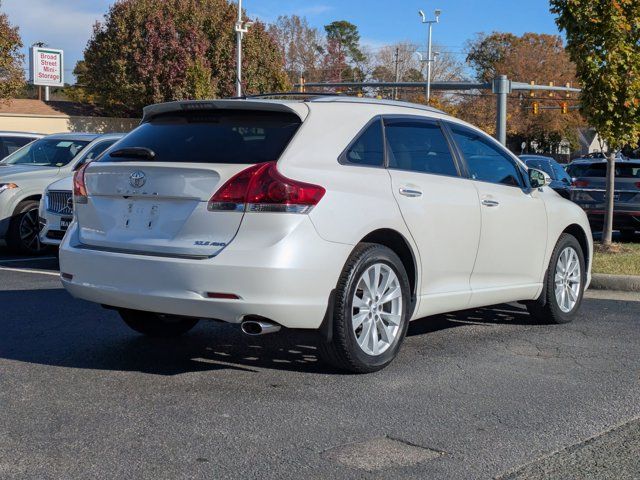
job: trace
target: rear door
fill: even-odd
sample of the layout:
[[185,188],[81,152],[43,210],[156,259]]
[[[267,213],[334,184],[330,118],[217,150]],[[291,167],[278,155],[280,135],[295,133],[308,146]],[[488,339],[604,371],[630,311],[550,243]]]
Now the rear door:
[[518,164],[499,144],[489,137],[474,130],[457,124],[449,124],[455,142],[465,161],[469,176],[479,195],[482,218],[482,229],[477,258],[471,279],[471,287],[474,292],[472,303],[487,304],[511,300],[516,293],[535,294],[542,275],[547,244],[547,221],[545,205],[537,190],[528,191]]
[[426,314],[466,307],[470,297],[470,279],[477,251],[480,233],[480,210],[477,191],[471,182],[461,177],[458,166],[451,151],[446,137],[437,121],[415,117],[396,117],[384,119],[389,172],[391,176],[393,192],[406,223],[419,249],[422,272],[421,295],[431,297],[430,302],[423,302],[420,314]]
[[183,111],[163,113],[147,121],[121,140],[116,146],[86,168],[85,179],[89,203],[76,207],[80,243],[94,247],[169,256],[212,256],[233,240],[241,222],[243,210],[208,212],[207,205],[212,195],[230,178],[252,164],[277,160],[299,127],[302,120],[293,113],[255,110],[212,110],[208,111]]

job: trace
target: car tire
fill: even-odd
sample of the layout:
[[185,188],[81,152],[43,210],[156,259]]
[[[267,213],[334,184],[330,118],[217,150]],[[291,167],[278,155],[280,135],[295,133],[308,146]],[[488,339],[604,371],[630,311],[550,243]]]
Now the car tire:
[[135,331],[150,337],[163,338],[170,338],[177,337],[189,331],[198,323],[199,319],[141,311],[125,309],[117,310],[125,324]]
[[[332,314],[328,320],[331,324],[331,339],[320,341],[319,350],[321,359],[339,369],[355,373],[367,373],[376,371],[385,367],[395,358],[405,336],[409,321],[411,304],[410,283],[404,267],[399,257],[391,249],[378,244],[362,243],[355,248],[344,267],[337,284],[334,298]],[[369,284],[376,285],[372,291],[368,289]]]
[[15,213],[10,222],[6,240],[8,248],[15,253],[31,255],[39,255],[44,253],[50,248],[40,242],[39,233],[39,215],[38,210],[39,206],[39,202],[34,200],[28,200],[20,203],[16,209]]
[[561,235],[552,254],[545,280],[545,286],[541,295],[536,301],[527,303],[527,309],[534,320],[538,323],[555,323],[559,324],[571,322],[575,317],[581,305],[586,281],[586,274],[584,253],[580,244],[574,236],[565,233]]

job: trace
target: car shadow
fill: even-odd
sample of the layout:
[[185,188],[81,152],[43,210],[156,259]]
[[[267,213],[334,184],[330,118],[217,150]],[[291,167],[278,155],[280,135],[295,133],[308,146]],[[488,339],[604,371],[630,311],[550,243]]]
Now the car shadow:
[[[219,322],[203,321],[189,333],[177,339],[153,339],[137,334],[126,327],[116,312],[104,309],[94,304],[74,299],[62,288],[51,289],[0,291],[0,304],[2,314],[0,321],[0,357],[23,362],[72,368],[140,372],[159,375],[175,375],[199,371],[234,370],[255,373],[263,369],[298,371],[309,373],[340,373],[319,360],[317,349],[318,338],[314,332],[290,330],[258,337],[250,337],[241,333],[238,326]],[[501,323],[528,324],[528,314],[520,308],[502,305],[491,309],[477,309],[424,318],[411,323],[408,335],[415,336],[455,327],[479,323],[494,324]]]

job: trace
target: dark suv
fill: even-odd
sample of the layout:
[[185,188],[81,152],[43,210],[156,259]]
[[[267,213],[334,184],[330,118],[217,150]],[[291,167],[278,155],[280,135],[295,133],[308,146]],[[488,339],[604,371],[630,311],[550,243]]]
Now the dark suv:
[[[568,166],[567,173],[573,177],[573,189],[571,199],[579,205],[586,211],[593,231],[602,230],[604,219],[607,162],[597,159],[592,161],[580,161],[574,162]],[[615,163],[614,209],[613,228],[620,231],[624,239],[632,239],[640,228],[640,161],[633,160]]]

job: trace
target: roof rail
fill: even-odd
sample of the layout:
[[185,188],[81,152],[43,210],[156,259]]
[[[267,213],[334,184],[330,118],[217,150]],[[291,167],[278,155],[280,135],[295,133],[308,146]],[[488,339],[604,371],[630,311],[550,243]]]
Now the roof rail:
[[289,97],[300,98],[311,97],[309,98],[318,97],[323,97],[328,96],[332,97],[339,96],[342,94],[330,92],[272,92],[270,93],[254,94],[246,95],[242,97],[237,97],[235,98],[250,99],[268,98],[277,97]]
[[430,106],[409,102],[393,100],[372,98],[368,97],[338,96],[334,96],[326,98],[321,97],[319,98],[314,98],[309,101],[314,102],[324,102],[347,103],[355,103],[374,104],[410,108],[437,113],[446,114],[445,112]]

